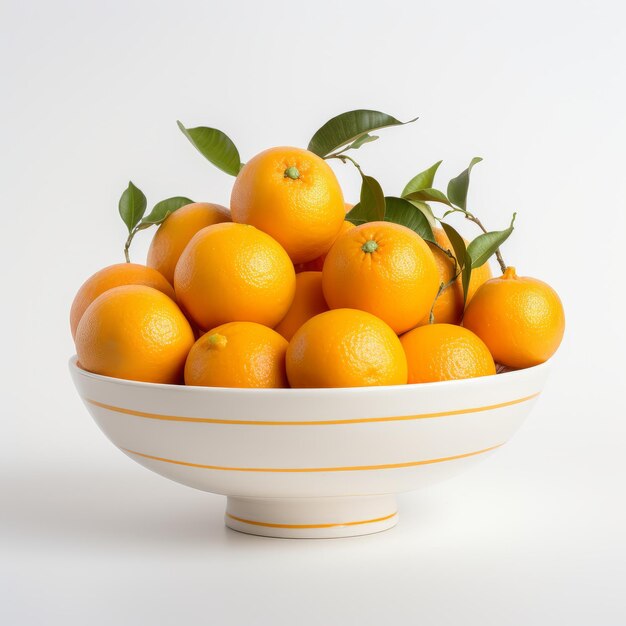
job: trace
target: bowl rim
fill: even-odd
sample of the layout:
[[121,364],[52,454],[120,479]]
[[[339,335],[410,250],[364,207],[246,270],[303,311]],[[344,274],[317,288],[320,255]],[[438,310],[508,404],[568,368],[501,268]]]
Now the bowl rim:
[[72,373],[100,382],[105,382],[142,389],[150,389],[167,391],[176,393],[199,394],[219,393],[230,395],[251,395],[278,396],[282,397],[313,394],[317,396],[325,395],[330,396],[381,393],[387,393],[391,391],[424,389],[446,389],[463,387],[479,383],[486,384],[497,379],[503,383],[507,381],[511,382],[515,378],[525,377],[550,368],[552,359],[531,367],[499,373],[494,375],[463,379],[401,385],[370,386],[354,387],[328,388],[247,388],[188,386],[181,384],[168,384],[137,381],[106,376],[93,373],[82,368],[78,362],[78,358],[75,353],[69,360],[69,368]]

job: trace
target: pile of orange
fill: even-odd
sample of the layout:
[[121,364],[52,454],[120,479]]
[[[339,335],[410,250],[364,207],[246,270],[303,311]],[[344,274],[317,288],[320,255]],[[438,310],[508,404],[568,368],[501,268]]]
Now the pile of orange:
[[518,277],[512,267],[500,278],[492,278],[488,265],[474,269],[465,308],[460,278],[440,294],[440,285],[453,278],[454,262],[440,250],[452,247],[442,231],[435,229],[438,247],[425,242],[415,231],[391,222],[371,222],[355,226],[346,220],[346,205],[338,180],[325,160],[308,151],[295,148],[275,148],[262,152],[243,166],[234,183],[229,209],[214,203],[192,203],[167,216],[153,237],[146,265],[127,263],[109,266],[90,277],[79,290],[71,309],[71,329],[81,367],[98,374],[144,382],[229,387],[348,387],[431,382],[496,374],[496,363],[519,369],[543,362],[556,351],[564,331],[563,309],[555,291],[539,280]]

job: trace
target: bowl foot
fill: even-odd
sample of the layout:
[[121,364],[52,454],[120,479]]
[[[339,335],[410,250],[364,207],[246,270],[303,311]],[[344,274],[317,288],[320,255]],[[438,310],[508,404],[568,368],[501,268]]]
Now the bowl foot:
[[375,496],[360,496],[317,498],[262,498],[228,497],[225,518],[226,525],[233,530],[261,536],[284,538],[335,538],[371,534],[392,528],[398,521],[397,505],[395,495],[377,495]]

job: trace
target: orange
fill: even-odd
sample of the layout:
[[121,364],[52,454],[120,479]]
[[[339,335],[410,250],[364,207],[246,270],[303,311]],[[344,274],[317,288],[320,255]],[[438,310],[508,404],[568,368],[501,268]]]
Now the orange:
[[158,383],[181,383],[186,357],[195,340],[190,325],[174,301],[156,289],[142,285],[127,285],[110,289],[96,298],[88,307],[78,325],[76,336],[76,346],[79,363],[84,369],[102,375],[138,381]]
[[289,345],[286,362],[288,379],[292,387],[318,388],[323,387],[350,387],[405,384],[407,380],[407,363],[400,341],[391,328],[380,319],[366,312],[352,309],[338,309],[322,313],[308,320],[294,335]]
[[329,310],[324,297],[322,287],[322,272],[317,272],[308,271],[296,274],[296,285],[294,298],[290,308],[285,316],[274,329],[289,341],[297,330],[309,319],[320,313]]
[[249,225],[230,223],[222,223],[201,229],[192,239],[183,252],[176,267],[174,280],[177,299],[183,309],[199,328],[206,330],[227,322],[236,321],[250,321],[273,327],[284,317],[292,303],[295,290],[295,270],[285,250],[267,234]]
[[524,368],[539,364],[550,358],[557,350],[563,337],[565,326],[565,319],[563,307],[558,295],[549,285],[537,279],[528,277],[519,277],[513,267],[508,267],[502,277],[489,280],[479,288],[467,308],[464,318],[464,326],[474,332],[486,343],[496,362],[512,368]]
[[142,265],[131,263],[120,263],[103,268],[94,274],[82,284],[73,301],[70,313],[70,322],[72,337],[75,338],[79,321],[87,308],[99,295],[112,288],[124,285],[134,284],[145,285],[157,289],[174,300],[175,295],[173,289],[164,276],[154,269]]
[[203,203],[192,203],[182,207],[167,217],[154,234],[147,256],[147,265],[161,272],[169,282],[173,284],[175,267],[178,260],[184,249],[191,239],[200,229],[214,224],[231,221],[229,210],[219,204]]
[[[305,271],[322,271],[323,267],[328,251],[326,251],[321,255],[313,260],[305,263],[296,264],[295,269],[297,273]],[[345,220],[342,224],[341,228],[335,240],[341,235],[355,227],[351,222]]]
[[323,270],[323,289],[326,300],[330,308],[351,308],[363,310],[378,316],[399,334],[417,325],[429,312],[439,286],[439,273],[432,253],[425,241],[413,231],[403,226],[388,222],[370,222],[354,228],[340,236],[328,253]]
[[231,197],[231,210],[233,221],[252,225],[274,237],[285,249],[294,263],[302,263],[314,259],[329,249],[338,233],[345,216],[345,207],[341,189],[334,173],[326,161],[306,150],[289,147],[276,147],[264,151],[252,158],[240,171],[233,186]]
[[199,386],[251,388],[279,388],[288,386],[285,368],[285,354],[289,343],[283,337],[273,330],[263,325],[251,322],[231,322],[214,328],[198,339],[190,351],[185,367],[185,384]]
[[[435,322],[440,323],[460,324],[463,316],[463,291],[461,275],[457,280],[443,291],[438,297],[433,310]],[[438,267],[440,283],[446,284],[452,279],[454,271],[454,261],[447,255],[434,245],[429,244]],[[491,278],[492,274],[488,262],[472,270],[467,299],[468,304],[479,286]],[[440,228],[433,229],[437,243],[443,248],[454,252],[451,244],[444,230]],[[422,321],[424,325],[429,322],[428,314]]]
[[400,340],[406,354],[408,365],[408,380],[410,384],[460,379],[491,375],[496,373],[494,361],[487,347],[479,337],[465,328],[453,324],[435,323],[416,328],[403,335]]

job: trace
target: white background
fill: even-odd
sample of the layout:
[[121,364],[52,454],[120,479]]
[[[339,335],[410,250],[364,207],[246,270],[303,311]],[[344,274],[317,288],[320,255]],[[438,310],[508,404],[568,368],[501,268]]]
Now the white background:
[[[3,0],[0,11],[1,350],[2,412],[0,431],[0,624],[196,624],[600,624],[610,626],[626,623],[624,583],[626,577],[624,291],[626,128],[625,11],[623,2],[320,2],[35,2]],[[65,361],[73,352],[68,323],[70,301],[82,281],[99,267],[122,260],[123,229],[116,202],[130,177],[153,202],[175,194],[227,204],[232,180],[198,156],[174,123],[220,127],[234,139],[244,160],[270,145],[306,145],[313,132],[332,115],[354,108],[374,108],[404,119],[419,115],[417,124],[381,132],[382,139],[357,153],[364,170],[377,176],[389,194],[397,194],[412,175],[441,158],[440,186],[478,154],[486,160],[474,169],[470,204],[493,230],[507,226],[512,211],[519,211],[516,231],[502,252],[521,274],[543,278],[560,291],[569,324],[549,385],[525,427],[511,443],[473,471],[429,490],[401,497],[401,524],[388,533],[361,538],[321,542],[266,540],[228,532],[222,525],[224,499],[169,483],[126,459],[98,432],[71,385]],[[358,195],[356,172],[339,164],[336,168],[350,201]],[[143,261],[150,233],[138,235],[133,259]]]

